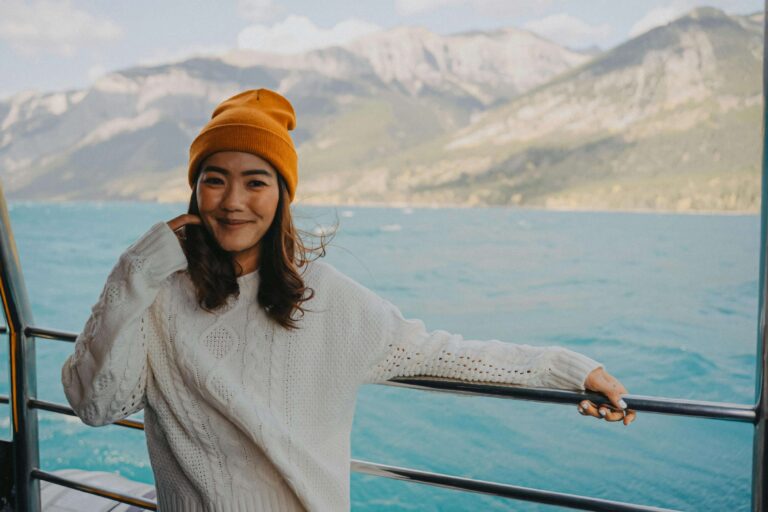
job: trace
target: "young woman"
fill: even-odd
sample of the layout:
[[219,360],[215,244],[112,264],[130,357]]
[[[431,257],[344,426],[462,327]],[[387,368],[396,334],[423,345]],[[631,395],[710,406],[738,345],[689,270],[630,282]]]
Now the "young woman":
[[628,425],[636,416],[620,398],[628,391],[595,360],[564,348],[465,339],[442,330],[428,332],[421,320],[404,318],[396,306],[317,258],[311,259],[292,222],[290,207],[298,181],[296,152],[288,132],[296,127],[294,109],[285,97],[269,89],[247,90],[222,102],[191,146],[188,177],[192,192],[188,213],[155,224],[124,252],[112,270],[61,374],[67,400],[85,424],[96,426],[112,423],[144,408],[146,436],[161,512],[291,510],[336,511],[349,510],[350,439],[357,389],[364,383],[381,383],[395,377],[420,375],[575,390],[591,390],[604,394],[610,402],[599,406],[586,400],[579,405],[580,413]]

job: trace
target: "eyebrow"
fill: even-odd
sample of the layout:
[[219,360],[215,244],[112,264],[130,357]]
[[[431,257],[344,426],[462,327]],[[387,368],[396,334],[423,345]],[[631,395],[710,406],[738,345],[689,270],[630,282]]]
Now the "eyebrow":
[[[253,169],[251,170],[245,170],[241,172],[241,176],[256,175],[263,175],[268,177],[272,177],[272,174],[268,171],[264,169]],[[219,172],[225,175],[229,175],[229,170],[216,166],[211,165],[207,165],[203,170],[203,172],[214,171]]]

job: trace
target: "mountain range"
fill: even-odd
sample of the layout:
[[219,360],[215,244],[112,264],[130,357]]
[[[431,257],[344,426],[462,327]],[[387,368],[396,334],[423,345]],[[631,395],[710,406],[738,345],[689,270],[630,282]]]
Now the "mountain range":
[[287,96],[295,108],[298,123],[291,134],[300,156],[296,202],[318,204],[458,205],[470,206],[499,205],[558,209],[578,209],[753,212],[759,211],[761,146],[763,13],[738,17],[713,8],[698,8],[663,26],[656,27],[604,52],[572,50],[517,28],[439,35],[420,27],[399,27],[360,38],[347,44],[293,55],[237,50],[216,57],[192,58],[162,65],[129,68],[104,75],[87,89],[44,93],[23,91],[0,103],[0,178],[8,200],[106,200],[189,201],[186,167],[189,145],[220,101],[245,89],[267,87]]

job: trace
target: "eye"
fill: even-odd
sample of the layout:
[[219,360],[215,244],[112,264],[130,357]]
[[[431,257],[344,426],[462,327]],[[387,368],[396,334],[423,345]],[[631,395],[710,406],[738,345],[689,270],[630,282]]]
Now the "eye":
[[257,184],[257,186],[265,186],[267,185],[263,182],[258,180],[253,180],[248,183],[250,184]]
[[208,177],[203,180],[204,183],[213,183],[217,181],[222,181],[218,178],[214,177]]

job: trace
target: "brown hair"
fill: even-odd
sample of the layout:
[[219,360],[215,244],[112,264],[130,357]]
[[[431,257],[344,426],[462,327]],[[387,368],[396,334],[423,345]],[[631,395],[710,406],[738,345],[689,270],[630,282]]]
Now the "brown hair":
[[[257,297],[258,303],[274,321],[285,328],[297,329],[296,321],[292,316],[294,310],[305,312],[300,303],[314,298],[314,289],[305,286],[298,269],[311,261],[306,255],[315,252],[319,253],[314,259],[325,256],[326,236],[322,233],[319,247],[308,248],[298,234],[315,234],[294,228],[287,186],[281,175],[277,173],[279,193],[279,200],[272,224],[260,241],[259,286]],[[230,295],[240,296],[234,258],[218,244],[215,238],[203,224],[186,224],[181,244],[188,258],[188,272],[195,287],[198,304],[205,310],[211,312],[224,304]],[[193,188],[188,210],[190,214],[200,215],[197,203],[196,188]]]

